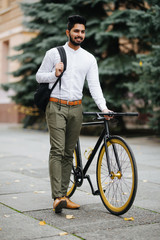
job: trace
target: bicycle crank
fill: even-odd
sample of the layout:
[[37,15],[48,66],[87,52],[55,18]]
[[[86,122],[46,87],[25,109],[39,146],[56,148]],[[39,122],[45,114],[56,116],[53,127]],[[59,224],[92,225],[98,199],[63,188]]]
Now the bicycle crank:
[[83,174],[82,170],[79,166],[75,169],[74,173],[75,183],[77,187],[80,187],[82,185],[83,181]]

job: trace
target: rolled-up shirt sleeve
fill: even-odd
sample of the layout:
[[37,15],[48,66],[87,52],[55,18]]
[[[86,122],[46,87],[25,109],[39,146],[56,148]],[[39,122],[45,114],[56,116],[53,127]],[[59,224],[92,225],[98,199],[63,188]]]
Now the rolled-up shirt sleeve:
[[99,76],[97,62],[95,58],[93,58],[93,60],[86,77],[88,84],[91,95],[98,107],[102,112],[105,109],[107,109],[106,102],[106,101],[103,95],[99,80]]
[[51,55],[50,51],[47,51],[41,65],[36,74],[36,79],[38,83],[54,83],[57,79],[57,77],[55,75],[55,64],[54,53],[51,58],[50,53]]

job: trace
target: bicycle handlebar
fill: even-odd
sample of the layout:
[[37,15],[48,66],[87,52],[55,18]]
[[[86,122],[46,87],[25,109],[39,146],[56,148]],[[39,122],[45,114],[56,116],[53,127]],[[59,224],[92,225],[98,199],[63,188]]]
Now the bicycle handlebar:
[[140,114],[137,112],[123,112],[125,113],[121,112],[113,112],[109,113],[95,112],[83,112],[83,115],[98,116],[98,117],[103,116],[107,116],[105,115],[110,116],[112,117],[113,116],[137,116]]

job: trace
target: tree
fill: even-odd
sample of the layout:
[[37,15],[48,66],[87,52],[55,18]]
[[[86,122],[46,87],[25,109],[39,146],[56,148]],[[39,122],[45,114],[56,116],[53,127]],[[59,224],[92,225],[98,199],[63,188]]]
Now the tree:
[[[21,62],[21,67],[14,73],[14,76],[21,76],[21,81],[8,86],[14,88],[16,94],[12,99],[17,103],[26,106],[34,106],[33,95],[37,85],[35,79],[35,75],[46,51],[51,48],[58,45],[63,45],[67,40],[65,33],[67,17],[73,14],[79,14],[85,16],[87,19],[87,26],[86,39],[83,46],[97,58],[99,69],[100,80],[104,94],[109,108],[118,111],[122,111],[122,104],[131,104],[128,100],[128,86],[125,84],[132,82],[136,82],[138,78],[138,73],[135,74],[135,68],[132,63],[136,61],[136,52],[141,48],[141,41],[138,42],[137,39],[141,39],[141,31],[137,32],[137,29],[134,25],[134,21],[141,12],[146,12],[145,2],[141,0],[116,0],[112,1],[106,0],[60,0],[55,1],[47,0],[42,0],[32,4],[21,4],[25,15],[30,17],[30,21],[25,22],[26,27],[34,31],[39,31],[37,37],[28,42],[17,47],[16,49],[24,53],[13,57]],[[97,110],[97,109],[90,96],[87,85],[85,83],[84,93],[85,97],[83,101],[84,110]],[[120,125],[124,128],[123,121]],[[148,47],[146,42],[145,48]],[[140,29],[141,23],[140,22],[139,27]]]
[[[135,62],[135,70],[139,77],[139,81],[132,83],[127,84],[128,88],[134,93],[134,98],[140,101],[141,99],[143,104],[140,106],[139,111],[144,113],[148,115],[150,127],[155,130],[156,133],[160,134],[160,69],[159,65],[160,59],[160,20],[159,22],[160,16],[160,2],[155,0],[149,0],[150,8],[146,9],[148,10],[140,13],[135,20],[134,28],[141,34],[141,44],[148,46],[148,53],[138,54],[136,59],[139,59],[140,65]],[[143,27],[144,28],[140,28],[138,22],[140,21]]]

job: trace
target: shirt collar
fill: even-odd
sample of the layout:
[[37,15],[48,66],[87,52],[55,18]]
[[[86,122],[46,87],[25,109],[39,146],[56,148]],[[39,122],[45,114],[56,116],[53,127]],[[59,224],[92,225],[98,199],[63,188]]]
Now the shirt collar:
[[69,47],[68,43],[70,42],[66,42],[66,44],[64,45],[66,48],[68,50],[72,52],[76,52],[76,53],[80,51],[81,47],[76,50],[75,50],[70,47]]

